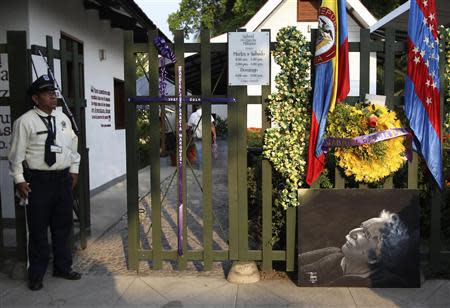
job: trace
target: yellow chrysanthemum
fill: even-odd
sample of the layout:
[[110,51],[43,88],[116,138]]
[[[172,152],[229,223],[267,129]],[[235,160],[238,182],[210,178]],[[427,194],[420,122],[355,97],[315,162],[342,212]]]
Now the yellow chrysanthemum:
[[[357,147],[341,147],[335,148],[334,153],[337,160],[337,164],[343,169],[346,176],[353,176],[357,182],[371,183],[379,181],[397,171],[405,163],[405,147],[403,143],[404,137],[398,137],[372,144],[364,144]],[[338,104],[334,112],[329,115],[327,130],[327,137],[344,138],[352,138],[394,128],[400,128],[401,124],[394,112],[383,106],[377,105],[368,105],[358,104],[354,106],[343,104]]]

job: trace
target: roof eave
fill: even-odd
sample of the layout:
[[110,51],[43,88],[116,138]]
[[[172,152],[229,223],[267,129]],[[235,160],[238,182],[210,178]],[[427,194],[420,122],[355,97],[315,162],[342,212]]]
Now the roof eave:
[[89,10],[91,9],[99,11],[99,15],[101,19],[106,19],[111,21],[111,26],[114,28],[119,28],[123,30],[133,30],[135,34],[135,39],[147,41],[147,36],[146,31],[158,29],[158,35],[164,38],[168,42],[172,42],[148,17],[134,1],[130,0],[117,0],[113,1],[107,0],[84,0],[83,2],[85,9]]
[[408,1],[398,7],[382,18],[376,23],[370,27],[370,31],[371,33],[381,28],[391,21],[395,19],[410,9],[410,2]]
[[346,2],[347,10],[352,17],[364,28],[368,28],[377,23],[377,20],[363,4],[358,0],[347,0]]

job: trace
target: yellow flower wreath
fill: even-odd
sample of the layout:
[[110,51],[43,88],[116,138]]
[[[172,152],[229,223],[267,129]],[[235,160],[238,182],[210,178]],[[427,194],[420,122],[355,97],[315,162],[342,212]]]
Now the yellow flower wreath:
[[[339,166],[343,169],[346,176],[354,176],[355,180],[359,182],[372,183],[377,182],[397,171],[405,162],[405,147],[403,143],[404,137],[397,137],[383,141],[351,147],[337,147],[333,150]],[[337,104],[334,112],[329,114],[328,119],[328,125],[326,131],[327,137],[342,138],[352,138],[377,132],[395,128],[400,128],[401,124],[394,112],[383,106],[379,105],[359,103],[354,106],[343,104]]]

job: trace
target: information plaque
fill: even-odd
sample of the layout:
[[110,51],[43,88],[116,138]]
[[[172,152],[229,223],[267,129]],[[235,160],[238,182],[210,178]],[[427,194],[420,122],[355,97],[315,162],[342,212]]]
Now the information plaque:
[[228,35],[228,50],[229,60],[228,64],[229,68],[229,86],[250,85],[270,85],[270,36],[268,32],[230,32]]

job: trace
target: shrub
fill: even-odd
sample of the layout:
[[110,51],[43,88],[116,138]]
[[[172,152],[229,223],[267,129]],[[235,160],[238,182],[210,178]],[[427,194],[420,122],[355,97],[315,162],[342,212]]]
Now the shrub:
[[274,126],[266,131],[264,143],[264,154],[271,162],[274,168],[283,178],[284,182],[281,189],[280,197],[275,200],[275,205],[283,208],[300,205],[297,197],[298,189],[303,185],[306,171],[307,139],[310,118],[308,110],[311,89],[310,84],[310,63],[311,59],[310,44],[296,27],[290,26],[281,29],[277,35],[277,46],[273,52],[274,60],[281,68],[275,79],[277,91],[268,97],[268,114]]

